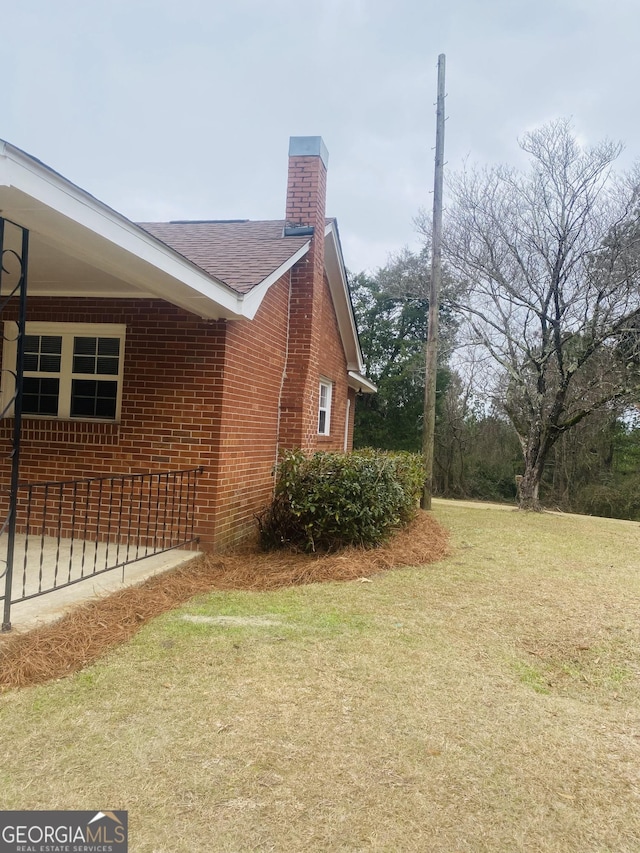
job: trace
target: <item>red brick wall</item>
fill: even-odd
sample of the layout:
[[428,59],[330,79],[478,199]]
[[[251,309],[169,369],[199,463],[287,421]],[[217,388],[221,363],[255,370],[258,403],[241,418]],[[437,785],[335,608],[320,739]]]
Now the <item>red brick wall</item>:
[[[194,468],[203,464],[206,472],[199,478],[197,493],[197,528],[207,541],[214,525],[212,470],[215,466],[219,443],[221,384],[225,332],[223,323],[203,321],[163,301],[139,300],[56,299],[34,298],[28,301],[28,321],[47,321],[126,324],[123,396],[120,424],[24,419],[21,459],[21,481],[36,482]],[[8,479],[9,432],[12,421],[5,421],[0,427],[3,479]]]
[[[28,320],[94,323],[124,323],[126,328],[122,413],[119,424],[25,418],[23,424],[21,482],[56,481],[119,474],[145,473],[205,467],[197,483],[195,530],[205,548],[222,550],[256,534],[255,514],[271,500],[278,431],[281,445],[288,447],[278,407],[286,364],[289,275],[271,287],[253,321],[204,321],[160,300],[31,299],[28,308]],[[306,401],[306,449],[343,449],[346,408],[346,365],[328,286],[325,280],[316,298],[317,323],[312,327],[318,362],[307,373],[310,399]],[[334,381],[330,436],[317,436],[318,382],[321,375]],[[11,419],[0,423],[0,470],[4,482],[8,482]],[[71,519],[72,510],[65,506],[65,519]]]
[[[106,475],[175,470],[204,466],[204,473],[198,478],[196,529],[206,547],[222,549],[252,535],[257,530],[254,515],[271,500],[279,418],[279,404],[286,352],[289,275],[272,285],[253,321],[203,321],[163,301],[123,301],[76,299],[31,299],[28,308],[28,321],[126,323],[123,399],[120,424],[24,419],[20,479],[25,482],[54,481]],[[8,450],[12,420],[0,424],[0,449],[3,480],[9,480]]]
[[220,408],[220,449],[214,476],[216,480],[216,548],[222,548],[235,544],[255,534],[256,526],[254,515],[270,502],[273,491],[279,424],[279,404],[284,373],[287,342],[287,318],[289,295],[289,278],[288,274],[271,287],[253,321],[244,320],[228,322],[224,362],[225,379]]
[[[318,449],[342,451],[344,446],[348,391],[347,380],[347,364],[327,280],[323,276],[323,286],[321,292],[321,302],[320,321],[314,331],[318,338],[319,355],[315,397],[315,417],[313,425],[314,437]],[[317,434],[318,381],[320,377],[330,379],[333,385],[332,394],[332,406],[330,422],[330,435],[322,436]]]
[[291,156],[289,162],[286,214],[288,222],[314,227],[309,253],[295,265],[291,273],[291,293],[289,355],[286,379],[283,394],[281,435],[283,446],[291,448],[298,447],[306,450],[316,448],[317,438],[319,358],[323,339],[321,323],[324,298],[324,239],[326,183],[326,167],[319,156]]

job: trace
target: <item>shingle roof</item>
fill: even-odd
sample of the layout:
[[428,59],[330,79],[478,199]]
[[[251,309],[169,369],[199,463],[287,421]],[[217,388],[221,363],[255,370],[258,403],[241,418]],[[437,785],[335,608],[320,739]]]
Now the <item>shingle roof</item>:
[[309,236],[283,237],[285,220],[260,221],[240,220],[236,221],[201,221],[154,223],[138,223],[139,226],[198,266],[207,273],[222,281],[240,293],[246,293],[264,280],[295,255],[309,240]]

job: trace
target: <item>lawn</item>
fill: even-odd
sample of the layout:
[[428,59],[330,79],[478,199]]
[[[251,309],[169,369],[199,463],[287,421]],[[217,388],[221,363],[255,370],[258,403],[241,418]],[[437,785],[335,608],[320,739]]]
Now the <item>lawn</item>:
[[528,515],[508,510],[437,501],[434,516],[452,532],[452,556],[432,565],[397,570],[350,582],[319,584],[267,592],[219,592],[203,595],[147,624],[131,641],[73,677],[0,695],[0,806],[5,809],[127,809],[133,853],[180,853],[184,851],[424,851],[428,853],[544,851],[586,853],[638,853],[640,836],[640,526],[629,522],[550,514]]

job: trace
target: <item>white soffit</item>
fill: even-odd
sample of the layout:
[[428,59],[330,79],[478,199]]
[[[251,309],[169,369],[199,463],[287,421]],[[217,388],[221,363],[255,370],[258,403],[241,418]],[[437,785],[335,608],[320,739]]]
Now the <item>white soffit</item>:
[[377,393],[377,386],[360,373],[355,371],[348,371],[348,386],[361,393]]

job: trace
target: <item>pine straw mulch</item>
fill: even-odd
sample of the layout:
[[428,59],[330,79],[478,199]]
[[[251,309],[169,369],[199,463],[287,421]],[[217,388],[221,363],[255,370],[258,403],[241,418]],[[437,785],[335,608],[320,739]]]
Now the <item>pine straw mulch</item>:
[[237,552],[223,556],[203,555],[176,569],[150,578],[144,582],[77,607],[55,622],[15,636],[4,636],[0,642],[0,691],[44,682],[72,674],[97,659],[109,649],[129,639],[149,620],[184,603],[196,595],[216,590],[243,590],[264,591],[289,586],[323,582],[354,580],[393,568],[427,564],[443,558],[449,552],[447,532],[428,514],[421,511],[416,519],[380,548],[369,550],[350,548],[334,554],[318,556],[283,552],[261,553],[255,551]]

